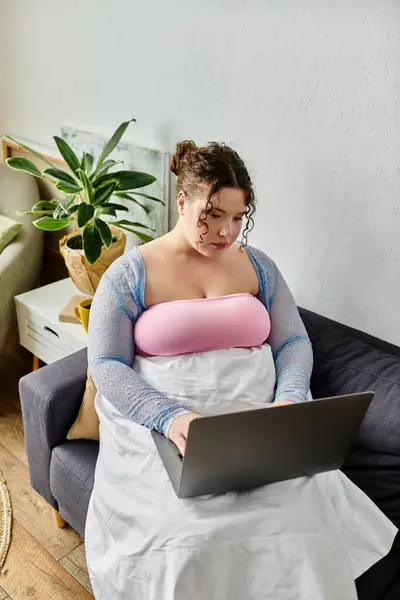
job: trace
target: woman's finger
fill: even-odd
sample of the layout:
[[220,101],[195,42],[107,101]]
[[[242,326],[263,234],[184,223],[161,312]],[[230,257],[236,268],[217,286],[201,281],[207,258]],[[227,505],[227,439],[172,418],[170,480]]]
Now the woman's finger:
[[183,435],[179,435],[175,441],[174,439],[174,442],[178,448],[182,456],[184,456],[185,452],[186,444],[186,440]]

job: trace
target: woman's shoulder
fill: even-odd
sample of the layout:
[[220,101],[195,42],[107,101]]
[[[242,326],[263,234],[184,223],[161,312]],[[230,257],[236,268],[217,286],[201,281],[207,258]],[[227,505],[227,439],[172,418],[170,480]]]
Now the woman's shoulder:
[[128,282],[130,287],[132,286],[132,282],[141,280],[144,276],[144,266],[138,248],[135,246],[112,262],[112,263],[108,268],[105,273],[107,279],[114,283]]
[[100,298],[103,294],[108,299],[110,294],[117,299],[119,306],[124,307],[124,311],[129,310],[132,315],[137,315],[137,310],[144,310],[143,301],[143,294],[145,278],[144,267],[138,248],[134,247],[115,260],[108,268],[103,275],[96,291],[96,296]]
[[275,271],[276,265],[273,259],[260,249],[252,246],[247,246],[247,249],[251,257],[263,270],[272,275]]

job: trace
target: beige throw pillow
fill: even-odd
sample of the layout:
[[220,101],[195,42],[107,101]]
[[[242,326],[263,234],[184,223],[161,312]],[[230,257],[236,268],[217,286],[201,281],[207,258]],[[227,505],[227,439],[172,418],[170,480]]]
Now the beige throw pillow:
[[88,370],[85,391],[79,413],[74,423],[67,434],[67,440],[85,439],[92,440],[99,440],[99,421],[97,413],[95,409],[95,399],[97,391],[94,382]]

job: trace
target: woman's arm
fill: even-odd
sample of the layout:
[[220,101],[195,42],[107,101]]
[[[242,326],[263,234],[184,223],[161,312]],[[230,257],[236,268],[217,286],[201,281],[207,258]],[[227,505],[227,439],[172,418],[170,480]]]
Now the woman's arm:
[[134,325],[139,313],[132,291],[135,285],[135,271],[126,257],[116,260],[102,277],[91,306],[88,349],[89,369],[97,389],[102,394],[125,416],[150,429],[155,429],[167,437],[173,420],[189,412],[178,403],[174,402],[148,384],[144,378],[132,368],[134,357],[134,340],[133,335]]
[[298,311],[295,301],[282,275],[276,265],[271,260],[272,268],[268,278],[269,310],[271,325],[271,331],[268,341],[272,350],[276,368],[277,378],[277,385],[275,401],[289,400],[293,402],[302,402],[306,400],[308,394],[313,363],[313,356],[311,344],[307,333]]

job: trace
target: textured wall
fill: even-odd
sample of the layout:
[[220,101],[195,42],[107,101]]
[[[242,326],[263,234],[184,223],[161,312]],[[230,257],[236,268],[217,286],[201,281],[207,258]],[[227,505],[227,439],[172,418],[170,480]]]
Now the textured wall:
[[2,63],[0,129],[46,144],[65,124],[108,135],[122,119],[136,117],[140,123],[128,134],[133,141],[171,151],[176,140],[192,136],[198,142],[215,139],[231,142],[248,162],[258,189],[259,207],[256,229],[250,240],[272,255],[284,272],[299,303],[400,345],[400,278],[399,183],[400,69],[400,2],[396,0],[245,0],[173,0],[121,1],[93,0],[60,2],[56,0],[15,1],[2,4]]

